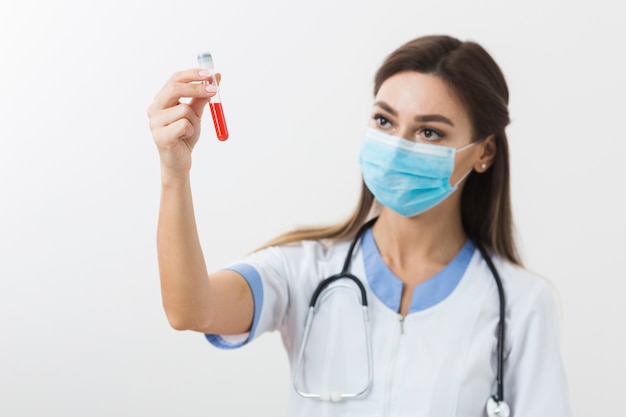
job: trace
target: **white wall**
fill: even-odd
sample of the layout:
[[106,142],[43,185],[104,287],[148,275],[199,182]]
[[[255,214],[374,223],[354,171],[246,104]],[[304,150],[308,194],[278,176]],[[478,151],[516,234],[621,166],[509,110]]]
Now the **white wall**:
[[170,330],[161,307],[154,238],[159,198],[159,160],[148,128],[146,109],[155,94],[173,71],[195,66],[195,53],[210,49],[223,76],[222,96],[232,137],[225,143],[217,142],[209,119],[194,158],[193,183],[198,221],[209,268],[213,270],[240,257],[269,238],[293,226],[337,221],[349,213],[356,201],[359,181],[357,155],[370,106],[373,74],[387,53],[406,41],[425,34],[444,33],[482,43],[500,63],[510,85],[512,123],[510,127],[514,208],[527,266],[554,281],[562,299],[563,349],[577,416],[617,416],[624,412],[615,402],[623,396],[626,365],[624,243],[624,106],[626,66],[623,59],[624,13],[609,0],[586,2],[535,0],[515,3],[496,1],[257,1],[112,1],[103,2],[3,0],[0,11],[0,415],[5,416],[195,416],[282,415],[289,387],[287,362],[276,333],[238,351],[223,352],[209,346],[201,335]]

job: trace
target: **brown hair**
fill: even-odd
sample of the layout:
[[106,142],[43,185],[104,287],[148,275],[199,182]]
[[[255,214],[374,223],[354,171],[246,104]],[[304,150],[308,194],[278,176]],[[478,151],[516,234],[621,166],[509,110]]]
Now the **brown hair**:
[[[463,227],[470,238],[490,248],[499,256],[515,264],[522,265],[515,243],[510,197],[508,144],[505,129],[509,123],[508,104],[508,88],[502,72],[491,56],[477,43],[469,41],[463,42],[447,35],[421,37],[410,41],[391,53],[376,73],[374,81],[374,96],[383,82],[395,74],[406,71],[414,71],[438,76],[456,93],[469,115],[473,128],[472,137],[475,142],[494,134],[497,149],[495,158],[490,169],[481,174],[473,172],[468,176],[461,198]],[[354,213],[342,223],[325,227],[314,227],[298,229],[284,234],[267,243],[264,247],[307,240],[330,239],[336,241],[351,239],[363,223],[367,221],[376,210],[374,197],[363,182],[360,199]]]

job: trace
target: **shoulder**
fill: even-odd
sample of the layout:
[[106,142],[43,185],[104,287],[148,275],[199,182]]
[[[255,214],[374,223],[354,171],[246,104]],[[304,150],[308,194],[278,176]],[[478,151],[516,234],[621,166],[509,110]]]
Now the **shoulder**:
[[507,307],[506,320],[505,365],[507,369],[504,374],[505,386],[509,387],[508,401],[512,409],[516,410],[516,415],[551,415],[568,416],[572,415],[567,385],[567,378],[563,364],[560,347],[561,341],[560,317],[556,301],[556,293],[553,286],[548,279],[521,267],[494,258],[494,262],[500,273],[505,292]]
[[275,247],[272,248],[281,252],[286,256],[303,257],[308,257],[319,260],[332,259],[337,253],[341,253],[348,249],[349,242],[345,241],[339,242],[332,242],[328,240],[304,240]]
[[520,319],[538,316],[545,318],[558,319],[557,300],[555,289],[553,285],[547,278],[522,267],[500,259],[494,256],[494,263],[501,277],[506,297],[507,309],[510,313],[512,321],[517,321],[516,318]]
[[309,268],[316,268],[325,264],[335,264],[340,258],[342,261],[348,248],[349,242],[332,242],[317,240],[304,240],[288,244],[268,247],[252,253],[242,261],[257,268],[270,266],[273,269],[292,272],[292,273]]
[[500,275],[504,285],[509,288],[509,290],[515,294],[520,293],[530,293],[548,291],[552,291],[552,285],[548,279],[523,267],[494,256],[493,261]]
[[316,261],[322,261],[332,259],[336,256],[345,252],[348,248],[349,242],[332,242],[325,240],[305,240],[278,246],[269,247],[253,253],[251,256],[256,256],[260,257],[267,256],[281,256],[290,259],[302,260],[307,259],[312,259]]

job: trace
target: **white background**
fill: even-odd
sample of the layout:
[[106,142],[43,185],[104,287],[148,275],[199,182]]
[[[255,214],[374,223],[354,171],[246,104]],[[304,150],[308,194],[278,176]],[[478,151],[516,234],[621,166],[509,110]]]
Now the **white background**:
[[170,330],[160,304],[155,239],[160,186],[158,157],[149,131],[145,108],[173,71],[195,66],[196,53],[210,49],[223,76],[222,97],[231,136],[226,143],[217,142],[209,116],[194,156],[192,179],[201,239],[210,271],[236,260],[275,235],[296,226],[336,222],[349,214],[356,203],[360,180],[357,155],[370,110],[373,73],[388,53],[415,36],[444,33],[481,43],[500,64],[510,85],[512,124],[508,130],[512,157],[513,200],[521,247],[528,267],[552,280],[559,292],[562,309],[563,349],[575,412],[579,416],[623,416],[626,341],[624,179],[625,16],[617,2],[527,1],[339,1],[111,1],[103,2],[2,0],[0,11],[0,416],[198,416],[283,415],[289,388],[289,372],[278,334],[269,334],[239,351],[220,351],[210,346],[200,334]]

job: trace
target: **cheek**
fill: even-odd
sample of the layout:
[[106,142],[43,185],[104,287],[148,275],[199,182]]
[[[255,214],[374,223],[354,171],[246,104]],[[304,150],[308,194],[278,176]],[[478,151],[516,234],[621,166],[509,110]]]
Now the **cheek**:
[[456,155],[455,160],[455,164],[453,172],[450,179],[450,184],[453,186],[463,179],[464,177],[466,178],[469,173],[473,168],[474,163],[476,158],[473,152],[469,152],[469,150]]

